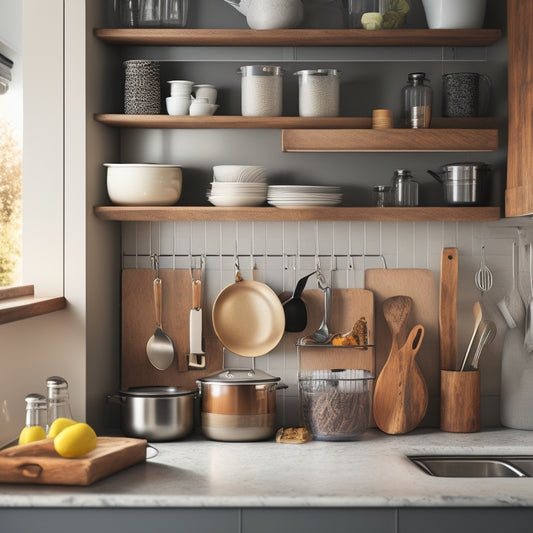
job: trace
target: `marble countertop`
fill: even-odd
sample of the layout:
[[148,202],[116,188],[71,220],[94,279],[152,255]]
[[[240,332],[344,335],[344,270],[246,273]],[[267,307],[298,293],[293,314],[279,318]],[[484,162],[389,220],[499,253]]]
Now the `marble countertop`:
[[409,461],[407,455],[444,454],[480,454],[533,455],[533,432],[510,430],[497,428],[471,434],[452,434],[433,429],[419,430],[400,436],[388,436],[377,430],[370,430],[357,442],[312,442],[300,445],[277,443],[273,441],[249,443],[232,443],[209,441],[199,435],[174,443],[156,443],[157,456],[97,482],[88,487],[0,484],[0,507],[302,507],[533,507],[533,478],[454,479],[429,476]]

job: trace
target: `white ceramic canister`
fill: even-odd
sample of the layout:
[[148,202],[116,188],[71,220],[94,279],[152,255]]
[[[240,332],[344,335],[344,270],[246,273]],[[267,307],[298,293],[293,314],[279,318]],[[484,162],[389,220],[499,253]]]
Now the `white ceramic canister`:
[[303,117],[330,117],[339,115],[340,85],[340,71],[336,69],[317,69],[315,70],[303,70],[295,73],[299,78],[299,115]]
[[241,66],[239,70],[242,77],[241,86],[241,112],[243,116],[282,116],[282,88],[283,74],[284,70],[280,66],[259,65]]
[[478,29],[483,27],[486,7],[486,0],[422,0],[429,29]]

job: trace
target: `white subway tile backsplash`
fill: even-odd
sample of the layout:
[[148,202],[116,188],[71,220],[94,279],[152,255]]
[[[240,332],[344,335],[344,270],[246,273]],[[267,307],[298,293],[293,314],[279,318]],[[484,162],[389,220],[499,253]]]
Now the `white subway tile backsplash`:
[[[511,288],[512,256],[512,240],[519,240],[516,228],[496,223],[410,222],[200,222],[124,223],[122,229],[123,268],[151,268],[150,253],[159,253],[161,268],[189,268],[191,252],[196,266],[200,255],[206,255],[205,302],[206,313],[210,312],[215,298],[225,286],[234,282],[234,263],[236,251],[243,278],[264,281],[277,293],[284,291],[292,292],[298,279],[314,270],[317,260],[327,280],[335,288],[364,287],[364,269],[373,268],[429,268],[434,272],[436,283],[439,278],[442,247],[459,247],[458,331],[460,352],[466,348],[473,324],[472,305],[479,298],[499,328],[498,336],[484,357],[483,395],[499,395],[499,373],[502,341],[506,328],[495,303]],[[270,353],[252,361],[229,352],[225,352],[225,366],[246,368],[255,363],[256,367],[279,376],[290,388],[280,393],[280,416],[285,424],[298,424],[297,358],[296,347],[285,340]],[[529,294],[529,249],[525,243],[533,238],[533,230],[523,230],[519,247],[522,294],[527,298]],[[474,275],[481,265],[481,246],[485,246],[485,261],[493,273],[494,283],[491,291],[482,296],[475,286]],[[315,276],[308,280],[307,289],[317,288]],[[497,415],[484,414],[494,422]]]

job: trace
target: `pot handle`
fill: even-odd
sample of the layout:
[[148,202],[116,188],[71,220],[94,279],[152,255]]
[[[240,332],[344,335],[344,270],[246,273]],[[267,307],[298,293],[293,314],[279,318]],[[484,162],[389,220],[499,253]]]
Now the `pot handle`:
[[428,174],[429,174],[434,178],[440,183],[441,183],[442,185],[443,181],[439,174],[436,173],[430,170],[427,170]]
[[281,382],[277,383],[273,383],[269,390],[269,392],[272,391],[284,389],[288,389],[288,385],[285,384]]
[[118,394],[114,395],[109,395],[107,396],[107,400],[109,403],[113,403],[121,405],[123,405],[125,401],[125,396],[122,396]]
[[442,180],[442,179],[437,173],[432,171],[433,170],[428,170],[427,173],[431,176],[435,178],[439,183],[445,183]]

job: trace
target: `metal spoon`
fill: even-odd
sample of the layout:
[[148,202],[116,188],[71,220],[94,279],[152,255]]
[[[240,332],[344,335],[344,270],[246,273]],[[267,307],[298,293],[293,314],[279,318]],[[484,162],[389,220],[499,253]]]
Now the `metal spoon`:
[[473,307],[473,312],[475,320],[473,332],[460,368],[460,371],[464,371],[468,359],[477,333],[479,328],[482,321],[483,314],[480,302],[476,301]]
[[[150,362],[157,370],[165,370],[171,366],[175,356],[174,347],[172,341],[162,330],[162,281],[159,277],[158,269],[156,266],[156,278],[153,285],[154,291],[155,310],[156,320],[156,329],[153,335],[148,341],[146,347],[147,355]],[[154,263],[158,264],[156,258]]]
[[313,333],[312,338],[317,342],[321,344],[325,343],[330,339],[330,335],[327,323],[329,317],[331,297],[331,288],[326,285],[323,275],[319,273],[318,276],[318,285],[320,289],[324,292],[324,316],[321,324],[319,328]]
[[300,298],[306,285],[308,278],[315,274],[317,272],[315,271],[303,277],[298,281],[291,297],[282,303],[285,315],[285,331],[290,332],[299,332],[304,330],[307,324],[307,308],[305,302]]
[[482,327],[481,332],[479,338],[479,342],[476,349],[471,365],[472,369],[477,370],[479,363],[479,359],[484,348],[487,344],[491,344],[495,337],[497,329],[495,323],[491,320],[486,320]]

